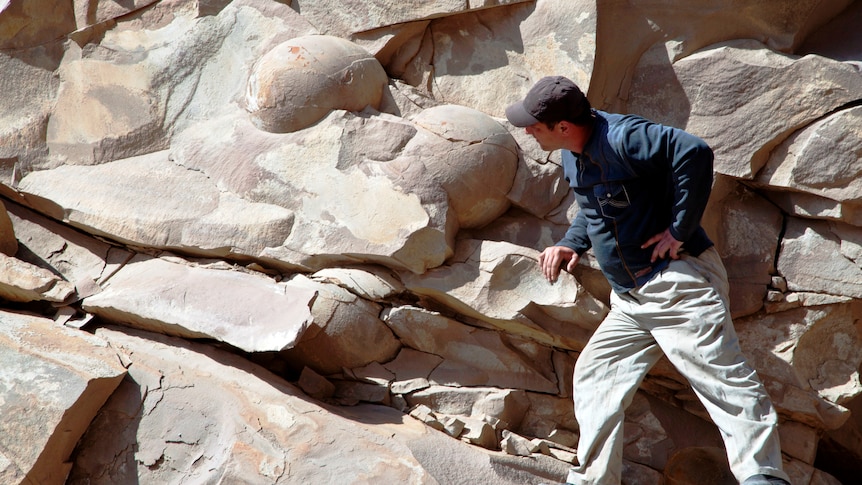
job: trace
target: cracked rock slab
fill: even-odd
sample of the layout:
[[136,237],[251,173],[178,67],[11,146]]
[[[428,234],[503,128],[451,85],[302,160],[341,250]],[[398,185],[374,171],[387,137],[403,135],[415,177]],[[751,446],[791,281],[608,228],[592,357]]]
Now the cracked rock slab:
[[118,271],[104,286],[103,291],[86,299],[83,304],[84,309],[109,321],[120,322],[143,329],[192,338],[213,338],[249,352],[278,351],[294,346],[312,320],[310,307],[316,295],[316,290],[281,284],[263,276],[235,271],[199,267],[139,256]]

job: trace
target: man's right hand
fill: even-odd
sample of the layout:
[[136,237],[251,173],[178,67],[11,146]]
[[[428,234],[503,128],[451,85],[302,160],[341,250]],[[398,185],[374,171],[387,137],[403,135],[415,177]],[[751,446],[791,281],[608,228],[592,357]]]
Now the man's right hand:
[[580,257],[575,251],[567,247],[561,246],[552,246],[545,249],[539,256],[538,261],[542,269],[543,274],[548,281],[552,283],[556,281],[564,264],[567,272],[571,273],[577,265]]

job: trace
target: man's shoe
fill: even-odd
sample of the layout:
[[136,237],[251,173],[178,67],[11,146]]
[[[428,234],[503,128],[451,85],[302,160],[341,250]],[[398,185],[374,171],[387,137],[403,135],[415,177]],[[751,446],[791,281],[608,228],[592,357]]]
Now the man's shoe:
[[755,475],[750,477],[743,482],[743,485],[790,485],[789,482],[781,478],[768,475],[759,474],[761,475]]

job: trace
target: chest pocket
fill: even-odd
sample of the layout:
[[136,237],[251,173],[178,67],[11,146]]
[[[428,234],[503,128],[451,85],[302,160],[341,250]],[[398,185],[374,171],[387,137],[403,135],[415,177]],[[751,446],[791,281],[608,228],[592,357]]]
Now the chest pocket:
[[618,218],[630,205],[630,199],[625,185],[621,183],[607,183],[594,186],[594,195],[598,202],[602,215],[607,218]]

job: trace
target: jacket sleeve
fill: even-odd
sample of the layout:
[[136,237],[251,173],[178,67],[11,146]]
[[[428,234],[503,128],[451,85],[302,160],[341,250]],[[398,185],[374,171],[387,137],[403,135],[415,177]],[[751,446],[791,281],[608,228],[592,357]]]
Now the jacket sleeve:
[[701,139],[683,130],[640,119],[634,123],[628,132],[622,147],[623,154],[637,173],[643,170],[670,170],[673,194],[672,218],[670,228],[671,235],[679,241],[687,241],[700,226],[701,219],[707,205],[713,182],[713,165],[714,155],[710,147]]
[[564,246],[574,250],[579,256],[591,248],[591,242],[587,234],[586,223],[586,219],[582,211],[578,211],[577,215],[572,222],[563,239],[556,244],[559,246]]

